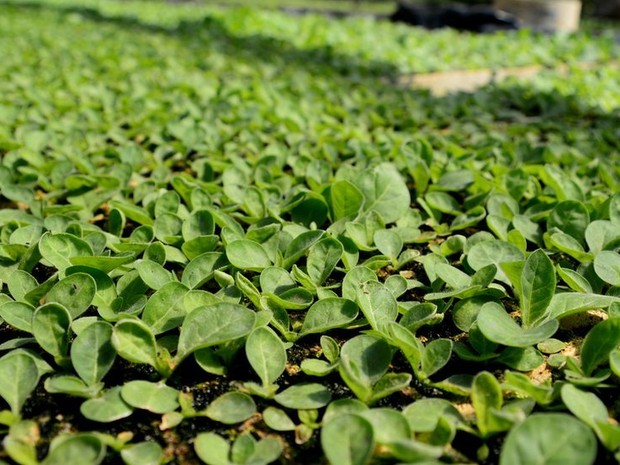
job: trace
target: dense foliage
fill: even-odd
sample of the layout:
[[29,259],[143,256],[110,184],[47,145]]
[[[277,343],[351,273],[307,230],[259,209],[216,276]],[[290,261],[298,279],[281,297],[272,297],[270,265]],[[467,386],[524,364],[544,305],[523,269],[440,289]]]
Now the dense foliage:
[[[1,463],[252,464],[481,463],[582,465],[615,462],[620,449],[617,396],[620,371],[620,125],[620,70],[613,64],[613,35],[545,37],[526,32],[483,38],[449,32],[429,33],[360,18],[334,23],[317,16],[290,18],[275,12],[139,3],[73,3],[51,0],[41,3],[0,3],[0,399]],[[452,67],[503,66],[510,55],[512,64],[599,60],[597,68],[574,67],[568,75],[547,71],[528,84],[510,81],[471,93],[439,97],[394,85],[398,72]]]

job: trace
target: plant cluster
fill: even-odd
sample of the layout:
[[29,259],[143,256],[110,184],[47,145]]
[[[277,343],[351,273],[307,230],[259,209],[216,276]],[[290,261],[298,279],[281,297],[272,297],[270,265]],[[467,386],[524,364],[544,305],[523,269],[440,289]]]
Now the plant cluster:
[[[620,372],[620,186],[618,120],[620,71],[610,64],[593,73],[574,69],[570,80],[547,72],[526,88],[515,82],[442,98],[388,84],[381,73],[393,66],[389,59],[377,63],[377,47],[367,57],[334,48],[329,38],[369,26],[364,18],[336,24],[251,10],[216,11],[183,18],[191,10],[160,4],[105,3],[100,9],[53,0],[35,4],[3,3],[0,7],[0,393],[1,464],[208,464],[329,463],[341,465],[474,463],[582,465],[613,462],[620,456],[617,395]],[[295,38],[290,23],[304,29],[312,25],[325,34]],[[541,53],[554,53],[557,42],[524,35],[523,39],[539,41]],[[361,49],[377,38],[370,31],[354,43]],[[404,30],[385,24],[376,27],[397,36]],[[582,45],[604,48],[605,38]],[[425,32],[428,42],[443,37]]]

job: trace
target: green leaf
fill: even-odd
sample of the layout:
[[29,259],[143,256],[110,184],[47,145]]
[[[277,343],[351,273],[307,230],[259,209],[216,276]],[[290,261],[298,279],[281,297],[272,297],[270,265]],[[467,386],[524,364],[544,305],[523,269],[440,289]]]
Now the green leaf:
[[358,306],[350,300],[339,298],[328,298],[319,300],[309,308],[304,319],[301,334],[322,333],[331,329],[345,327],[355,320],[359,313]]
[[589,262],[593,259],[593,255],[590,253],[586,253],[579,241],[573,237],[563,232],[556,232],[549,235],[545,234],[545,240],[549,242],[549,247],[554,248],[569,255],[579,261],[583,263]]
[[174,411],[179,407],[178,397],[180,392],[162,383],[154,383],[142,380],[126,382],[122,387],[121,392],[122,399],[128,404],[133,407],[147,410],[151,412],[161,414]]
[[79,397],[92,398],[99,394],[99,393],[103,387],[103,383],[98,383],[95,385],[90,386],[78,377],[69,375],[59,375],[46,379],[44,386],[47,392],[52,393],[61,393]]
[[142,315],[142,319],[149,327],[155,335],[160,334],[181,325],[186,315],[184,300],[190,289],[185,285],[181,283],[173,281],[166,284],[152,295],[149,299],[145,307]]
[[108,274],[98,269],[94,268],[79,266],[73,266],[66,269],[65,273],[67,277],[77,273],[84,273],[90,275],[95,280],[96,286],[96,293],[91,304],[99,308],[111,308],[118,295],[116,287],[113,281]]
[[616,302],[620,302],[620,297],[610,296],[606,296],[598,294],[586,294],[571,292],[568,292],[554,295],[550,303],[548,310],[549,318],[563,318],[578,313],[593,309],[604,309]]
[[35,309],[32,305],[22,302],[17,302],[9,301],[4,303],[0,304],[0,318],[9,325],[17,329],[28,333],[32,333],[32,320],[35,310]]
[[73,435],[68,435],[56,437],[52,441],[49,454],[42,463],[42,465],[66,465],[72,463],[79,463],[85,465],[97,465],[101,463],[105,457],[106,447],[99,438],[95,434],[87,433],[80,433]]
[[7,281],[6,283],[10,294],[15,301],[25,300],[27,294],[37,288],[39,284],[35,278],[27,272],[23,270],[17,269],[7,276]]
[[602,251],[597,254],[594,260],[594,269],[599,278],[608,283],[614,286],[620,286],[620,254],[612,251]]
[[130,252],[122,255],[110,256],[81,256],[71,257],[69,260],[73,266],[81,266],[99,269],[103,272],[107,273],[125,264],[132,262],[136,256]]
[[127,319],[118,321],[113,329],[111,341],[117,353],[123,358],[133,363],[143,363],[158,368],[158,363],[157,350],[155,338],[149,327],[139,320]]
[[[22,420],[11,424],[8,435],[3,438],[2,445],[4,450],[4,454],[20,465],[38,465],[36,443],[39,438],[40,432],[37,423],[30,420]],[[8,465],[8,463],[0,460],[3,465]],[[10,413],[7,411],[1,411],[4,413]]]
[[374,233],[373,240],[374,243],[380,252],[390,258],[390,259],[394,264],[397,262],[397,258],[402,250],[403,246],[403,241],[399,235],[393,230],[380,229]]
[[570,412],[586,424],[595,430],[598,422],[607,422],[609,414],[605,405],[595,394],[586,392],[571,384],[564,384],[561,389],[561,396],[562,400]]
[[494,376],[488,372],[480,372],[474,377],[471,396],[472,401],[476,414],[478,428],[485,438],[496,432],[493,428],[492,414],[493,410],[497,411],[502,408],[503,400],[503,396],[500,384]]
[[476,271],[484,267],[492,264],[496,266],[497,270],[495,278],[504,282],[510,283],[506,275],[502,270],[500,264],[508,262],[516,262],[524,259],[524,255],[522,251],[512,244],[504,241],[493,240],[479,242],[473,245],[470,249],[467,255],[467,262]]
[[295,424],[290,418],[283,410],[270,406],[265,409],[262,413],[263,420],[268,427],[276,431],[293,431],[295,428]]
[[547,222],[547,230],[555,228],[571,236],[581,243],[584,240],[586,228],[590,222],[588,210],[586,206],[581,202],[573,200],[568,200],[559,203],[554,207],[549,216]]
[[368,401],[369,404],[373,404],[378,401],[396,392],[402,391],[409,387],[413,377],[410,373],[387,373],[374,384],[372,391],[372,395]]
[[138,260],[134,262],[134,266],[144,283],[152,289],[157,290],[161,289],[166,284],[174,280],[173,275],[160,264],[150,260]]
[[596,220],[591,222],[588,225],[585,232],[585,238],[589,248],[592,253],[596,254],[612,245],[617,243],[620,238],[620,234],[617,229],[611,221],[603,220]]
[[181,282],[188,287],[192,289],[198,288],[213,278],[215,270],[222,269],[229,265],[225,254],[218,252],[206,252],[194,258],[193,258],[185,268],[182,275]]
[[247,308],[233,303],[223,302],[209,306],[198,307],[188,313],[184,321],[181,331],[176,358],[178,363],[191,353],[199,349],[229,342],[248,335],[255,325],[255,313]]
[[591,465],[595,462],[597,451],[596,439],[592,431],[580,421],[569,415],[556,413],[548,414],[534,414],[530,416],[522,423],[513,428],[506,438],[503,449],[500,454],[500,465]]
[[237,268],[244,270],[257,271],[259,272],[272,265],[271,261],[264,248],[256,242],[244,239],[231,242],[226,248],[226,255],[231,264]]
[[317,383],[298,383],[277,394],[274,398],[275,401],[286,408],[295,409],[315,409],[324,407],[331,401],[331,392],[324,386]]
[[493,302],[483,305],[479,313],[477,319],[478,327],[485,337],[494,342],[512,347],[525,347],[537,344],[553,336],[559,327],[558,321],[554,319],[546,322],[537,327],[526,329],[521,327],[509,316],[501,305]]
[[38,245],[41,256],[60,271],[64,271],[68,267],[72,265],[70,258],[81,256],[93,256],[93,251],[90,245],[85,241],[73,235],[64,233],[52,234],[48,232],[41,237]]
[[321,428],[321,445],[326,456],[331,464],[346,465],[364,465],[368,463],[375,447],[375,441],[373,427],[369,421],[357,415],[345,414],[332,420]]
[[534,370],[545,362],[545,358],[543,356],[538,350],[531,346],[526,347],[506,347],[495,360],[498,362],[502,363],[513,369],[526,372]]
[[120,453],[122,459],[125,465],[157,465],[161,464],[164,458],[164,452],[159,444],[155,442],[148,442],[144,442],[136,443],[123,448]]
[[320,230],[312,230],[303,232],[294,238],[288,245],[284,254],[284,259],[282,265],[283,268],[288,270],[303,256],[304,256],[309,249],[324,236],[325,232]]
[[248,395],[240,392],[227,392],[213,400],[204,412],[204,415],[215,421],[226,424],[231,424],[240,423],[246,420],[256,413],[256,405],[252,398]]
[[201,460],[208,465],[230,465],[229,457],[230,449],[229,443],[220,436],[214,433],[201,433],[195,438],[194,447],[196,453]]
[[18,418],[24,404],[39,383],[39,372],[36,364],[33,358],[23,353],[18,353],[10,352],[0,359],[0,395],[9,405],[13,414]]
[[329,191],[329,204],[331,208],[332,214],[335,221],[345,218],[353,218],[357,216],[364,202],[364,194],[353,184],[346,180],[341,180],[332,184]]
[[368,321],[372,328],[378,331],[382,331],[387,324],[396,320],[398,313],[398,306],[395,298],[391,291],[381,283],[374,281],[366,281],[357,289],[356,300],[362,312]]
[[388,344],[382,339],[367,335],[359,335],[350,339],[344,343],[341,349],[339,370],[342,378],[349,387],[362,401],[367,403],[371,401],[373,393],[373,387],[384,375],[387,371],[392,358],[392,353]]
[[137,223],[141,225],[152,226],[153,224],[153,219],[151,218],[146,210],[136,205],[127,202],[121,201],[112,200],[110,203],[110,207],[115,208],[122,212],[126,217]]
[[545,317],[547,309],[555,292],[556,283],[555,270],[552,262],[543,250],[539,249],[529,256],[526,261],[521,276],[520,296],[522,321],[525,328],[531,327],[541,321]]
[[354,301],[356,300],[357,293],[362,284],[368,281],[378,281],[378,278],[375,272],[366,266],[356,266],[350,270],[344,277],[342,287],[342,297]]
[[261,380],[264,388],[275,382],[278,377],[282,374],[286,366],[287,358],[286,351],[283,343],[273,330],[267,327],[260,327],[251,332],[248,337],[245,346],[246,356],[252,368],[258,375]]
[[320,286],[327,280],[341,258],[344,251],[342,244],[337,240],[331,237],[327,237],[317,242],[310,247],[307,258],[307,272],[315,285]]
[[594,292],[591,285],[586,278],[577,272],[569,269],[558,266],[557,270],[560,277],[573,291],[581,293],[590,294]]
[[412,433],[407,420],[401,412],[388,408],[372,408],[358,414],[370,422],[373,428],[375,442],[379,444],[386,444],[403,439],[410,439]]
[[435,339],[429,342],[422,353],[421,364],[422,372],[427,376],[431,376],[444,367],[448,362],[452,354],[453,342],[449,339],[441,338],[439,339]]
[[75,273],[68,276],[58,282],[54,286],[48,293],[46,297],[46,302],[57,302],[66,308],[69,312],[72,319],[75,319],[86,311],[93,301],[97,291],[96,281],[93,277],[85,273]]
[[129,416],[133,413],[133,409],[129,404],[125,402],[121,396],[121,387],[117,386],[108,390],[100,397],[89,399],[82,403],[80,407],[80,411],[84,417],[90,420],[105,423],[116,421]]
[[465,422],[462,416],[452,403],[447,400],[439,398],[422,398],[409,405],[403,410],[403,414],[407,420],[412,431],[419,433],[429,433],[435,430],[440,419],[446,419],[453,424],[464,424]]
[[55,357],[62,357],[68,355],[69,345],[69,331],[72,320],[68,310],[64,306],[57,304],[47,304],[38,308],[34,313],[32,324],[32,331],[34,336],[41,348]]
[[183,238],[188,241],[201,236],[206,236],[213,235],[215,231],[215,223],[213,217],[209,211],[205,210],[195,210],[183,223],[182,230]]
[[620,319],[616,318],[611,318],[600,322],[593,327],[588,333],[585,338],[581,350],[581,358],[583,371],[586,376],[590,376],[596,367],[608,360],[610,353],[620,345]]
[[387,163],[382,163],[374,168],[372,171],[365,171],[353,181],[362,193],[364,197],[363,211],[367,212],[372,211],[378,212],[386,223],[390,223],[394,222],[402,217],[408,209],[411,200],[409,190],[400,174],[394,165]]
[[97,321],[86,327],[75,339],[72,344],[70,349],[71,361],[75,370],[79,376],[87,385],[92,386],[100,382],[105,375],[111,368],[115,359],[116,353],[111,343],[112,329],[112,325],[106,322],[101,321]]

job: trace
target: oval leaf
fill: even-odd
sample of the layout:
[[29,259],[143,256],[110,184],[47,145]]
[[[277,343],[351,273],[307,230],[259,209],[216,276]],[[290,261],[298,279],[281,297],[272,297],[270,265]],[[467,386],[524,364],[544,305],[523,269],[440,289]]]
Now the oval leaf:
[[246,420],[256,413],[256,405],[254,401],[249,395],[239,392],[228,392],[215,399],[207,408],[204,413],[208,417],[223,424],[233,424],[242,422]]
[[69,312],[72,319],[75,319],[86,311],[93,301],[95,297],[97,290],[95,279],[91,276],[85,273],[76,273],[68,276],[57,283],[49,292],[46,297],[46,302],[56,302],[64,306]]
[[595,368],[604,362],[608,360],[610,353],[620,345],[620,318],[611,318],[604,321],[600,322],[590,330],[586,336],[581,349],[582,368],[587,377],[591,375]]
[[33,317],[32,326],[33,335],[42,349],[43,349],[55,357],[61,357],[67,355],[69,346],[69,331],[71,324],[71,316],[68,311],[64,306],[56,304],[47,304],[38,308],[35,312]]
[[129,416],[133,413],[133,408],[129,404],[125,402],[121,396],[121,387],[117,386],[105,392],[104,396],[86,400],[80,407],[80,411],[84,417],[90,420],[105,423],[112,422]]
[[178,398],[180,392],[162,383],[153,383],[141,380],[127,382],[122,388],[121,393],[122,399],[128,404],[133,407],[144,409],[154,413],[162,414],[176,410],[179,406]]
[[315,409],[323,407],[328,404],[331,399],[331,392],[324,386],[317,383],[301,383],[290,387],[275,396],[274,399],[282,406],[293,409]]
[[226,248],[226,256],[232,265],[242,270],[260,271],[272,265],[271,261],[264,248],[259,244],[250,240],[243,239],[231,242]]
[[597,450],[597,443],[593,431],[580,421],[569,415],[568,414],[533,414],[509,432],[500,455],[500,465],[592,465],[595,461]]
[[125,359],[133,363],[142,363],[157,367],[157,351],[155,337],[147,325],[138,320],[121,320],[114,327],[111,339],[112,343],[118,354]]
[[368,420],[357,415],[345,414],[332,420],[323,427],[321,431],[321,445],[326,456],[331,464],[346,465],[363,465],[367,464],[372,454],[375,447],[375,442],[372,424]]
[[248,335],[253,328],[255,321],[255,313],[250,309],[234,303],[223,302],[208,306],[198,307],[190,312],[185,319],[181,330],[176,359],[180,361],[191,353],[201,348],[222,344]]
[[274,382],[282,373],[285,369],[287,360],[286,351],[283,343],[273,330],[267,327],[261,327],[256,329],[249,335],[245,345],[245,350],[246,356],[250,364],[261,380],[264,386],[267,386]]
[[358,306],[352,301],[348,299],[338,298],[326,298],[318,301],[310,307],[304,319],[302,329],[302,334],[321,333],[331,329],[345,327],[356,319],[359,313]]
[[14,415],[19,416],[22,407],[39,382],[39,374],[36,363],[32,357],[23,353],[9,353],[0,359],[0,395],[9,405]]
[[492,302],[483,305],[477,318],[477,323],[480,330],[490,341],[513,347],[525,347],[537,344],[553,336],[559,327],[559,322],[556,320],[550,320],[539,326],[529,329],[523,329],[508,315],[503,307],[496,303]]
[[84,328],[73,342],[70,351],[72,364],[77,373],[84,382],[90,386],[94,385],[100,381],[110,369],[113,365],[116,353],[111,343],[112,329],[112,325],[106,322],[97,321]]

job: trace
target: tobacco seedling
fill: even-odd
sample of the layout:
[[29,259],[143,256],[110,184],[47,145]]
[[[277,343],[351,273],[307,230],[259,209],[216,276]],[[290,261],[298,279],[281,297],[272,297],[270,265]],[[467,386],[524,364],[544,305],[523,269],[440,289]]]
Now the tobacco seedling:
[[269,437],[261,439],[258,442],[250,433],[246,432],[238,436],[231,445],[227,440],[214,433],[201,433],[195,439],[194,444],[194,448],[199,458],[207,465],[266,465],[276,460],[280,455],[282,451],[282,445],[278,439]]
[[340,361],[338,369],[341,377],[358,398],[368,404],[372,404],[381,399],[408,386],[412,378],[409,373],[387,373],[393,354],[392,348],[382,339],[373,336],[361,335],[348,340],[342,347],[340,354]]

